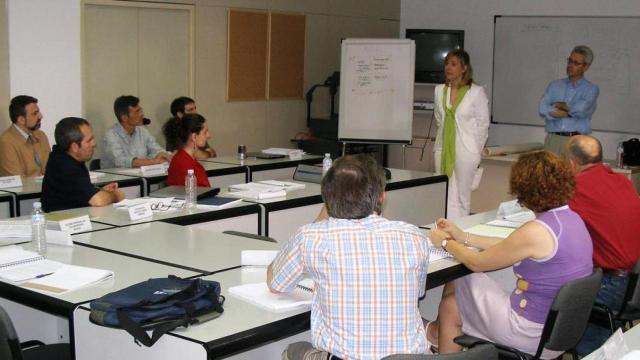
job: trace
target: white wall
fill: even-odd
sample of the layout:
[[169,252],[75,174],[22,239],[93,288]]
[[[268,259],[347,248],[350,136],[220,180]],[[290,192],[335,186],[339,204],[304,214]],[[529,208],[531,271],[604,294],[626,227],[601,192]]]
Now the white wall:
[[25,94],[38,98],[40,108],[44,116],[42,126],[51,143],[54,143],[53,131],[57,122],[65,116],[82,116],[81,54],[80,41],[81,28],[80,17],[80,0],[7,0],[9,36],[9,77],[10,97]]
[[[469,52],[474,70],[474,78],[477,83],[485,85],[490,94],[491,88],[493,56],[493,23],[494,15],[579,16],[640,16],[640,3],[636,0],[539,0],[533,1],[527,0],[401,0],[401,35],[408,28],[459,29],[465,30],[465,49]],[[544,138],[544,127],[492,124],[490,128],[489,144],[505,144],[536,141],[542,142]],[[594,132],[593,135],[599,138],[603,144],[605,158],[614,159],[617,142],[636,136],[625,134],[605,132]],[[629,34],[629,41],[636,41],[634,35]],[[526,71],[527,63],[521,65],[522,71]],[[544,61],[544,59],[531,59],[531,61]]]

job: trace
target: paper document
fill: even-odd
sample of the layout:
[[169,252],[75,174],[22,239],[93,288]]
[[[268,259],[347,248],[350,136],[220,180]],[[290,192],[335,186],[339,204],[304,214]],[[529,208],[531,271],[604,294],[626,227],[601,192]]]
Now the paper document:
[[270,180],[266,180],[262,181],[259,181],[258,183],[277,187],[286,190],[284,191],[289,191],[303,189],[307,186],[306,185],[302,183],[290,182],[286,181]]
[[278,253],[278,251],[274,250],[242,250],[241,253],[241,266],[268,266],[274,260]]
[[447,258],[453,258],[453,256],[445,250],[441,248],[438,248],[431,246],[429,248],[429,263],[439,260]]
[[464,230],[472,234],[483,236],[503,238],[507,237],[516,229],[504,227],[494,226],[484,224],[480,224]]
[[4,220],[0,222],[0,238],[20,238],[31,239],[31,224],[30,220]]
[[247,183],[233,185],[229,187],[229,192],[227,195],[236,197],[254,199],[266,199],[286,196],[286,192],[281,186],[277,186],[260,183],[251,182]]
[[30,262],[16,265],[6,268],[2,268],[0,271],[0,279],[6,281],[19,282],[38,278],[48,276],[50,275],[64,266],[64,264],[42,258],[38,261]]
[[15,245],[9,246],[3,246],[0,250],[0,269],[8,268],[13,266],[31,262],[39,261],[45,258],[36,252],[24,250],[22,247]]
[[21,286],[42,291],[59,294],[74,290],[103,281],[113,277],[112,271],[73,265],[64,265],[51,275],[40,277],[35,279],[21,284]]
[[311,303],[313,292],[311,285],[314,282],[309,283],[310,280],[303,280],[291,293],[272,293],[265,282],[248,284],[238,286],[229,288],[229,293],[234,296],[242,300],[272,312],[282,312],[297,309],[309,309]]
[[299,149],[279,148],[268,148],[261,151],[266,154],[284,155],[287,156],[291,153],[294,152],[301,152],[301,150]]

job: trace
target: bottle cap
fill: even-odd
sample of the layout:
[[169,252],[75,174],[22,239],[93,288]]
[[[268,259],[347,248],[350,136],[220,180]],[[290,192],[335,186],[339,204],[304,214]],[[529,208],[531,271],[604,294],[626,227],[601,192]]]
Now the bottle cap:
[[33,204],[33,208],[36,209],[40,209],[42,205],[41,202],[34,202]]
[[192,169],[188,169],[187,173],[188,175],[192,175],[194,174],[194,170]]
[[330,157],[330,153],[325,153],[325,157]]

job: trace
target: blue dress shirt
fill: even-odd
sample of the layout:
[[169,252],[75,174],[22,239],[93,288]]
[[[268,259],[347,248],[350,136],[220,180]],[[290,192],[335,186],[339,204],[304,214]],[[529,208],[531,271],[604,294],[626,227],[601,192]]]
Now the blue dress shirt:
[[[540,101],[539,108],[539,112],[545,121],[545,130],[547,133],[556,132],[578,132],[582,134],[591,134],[591,118],[596,109],[596,103],[599,92],[599,88],[594,84],[583,78],[574,83],[567,78],[553,81],[548,85]],[[570,110],[568,117],[560,118],[555,118],[548,114],[556,108],[552,104],[556,102],[565,102],[568,106]]]
[[133,159],[151,159],[164,150],[157,142],[155,138],[145,128],[141,126],[136,127],[133,134],[129,135],[119,122],[105,133],[103,140],[101,168],[131,168]]

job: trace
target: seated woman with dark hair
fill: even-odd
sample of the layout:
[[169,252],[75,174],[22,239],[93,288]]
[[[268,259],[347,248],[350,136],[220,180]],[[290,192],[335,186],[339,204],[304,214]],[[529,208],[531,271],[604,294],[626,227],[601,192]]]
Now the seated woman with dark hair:
[[[536,219],[524,224],[505,239],[480,236],[465,232],[449,221],[441,218],[437,222],[437,229],[431,231],[430,238],[434,246],[444,248],[458,260],[474,272],[445,286],[437,320],[427,325],[428,339],[439,344],[440,353],[460,352],[461,348],[452,340],[463,333],[510,346],[531,354],[536,352],[543,326],[552,303],[559,289],[569,281],[590,275],[592,271],[592,241],[583,220],[567,204],[574,192],[575,180],[567,164],[553,153],[544,151],[521,156],[512,169],[510,179],[511,193],[516,196],[519,202],[536,213]],[[501,269],[512,265],[515,277],[515,288],[509,294],[483,272]],[[542,358],[555,358],[560,354],[544,350]],[[478,252],[468,249],[466,244],[483,250]]]
[[193,169],[197,180],[197,186],[202,187],[210,187],[208,177],[202,165],[196,160],[194,155],[197,148],[203,146],[210,137],[207,123],[204,117],[198,114],[186,114],[181,121],[178,133],[179,149],[173,157],[168,170],[167,184],[172,185],[185,186],[185,177],[189,169]]

